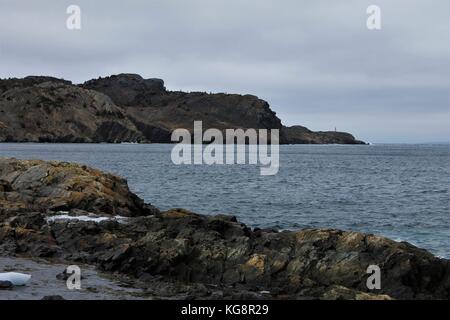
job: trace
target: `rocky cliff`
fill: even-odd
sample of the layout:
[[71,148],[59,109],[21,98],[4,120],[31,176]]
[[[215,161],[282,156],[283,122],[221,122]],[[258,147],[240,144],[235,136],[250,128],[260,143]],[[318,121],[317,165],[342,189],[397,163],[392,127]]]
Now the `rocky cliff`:
[[79,85],[75,85],[68,81],[49,77],[27,77],[23,79],[14,79],[0,80],[0,141],[13,142],[150,142],[169,143],[172,130],[179,128],[192,129],[194,120],[203,120],[203,128],[234,129],[239,128],[280,129],[280,142],[284,144],[311,143],[329,143],[362,144],[350,134],[333,132],[314,132],[302,127],[284,127],[267,102],[255,96],[219,93],[211,94],[200,92],[181,92],[167,91],[161,79],[144,79],[138,75],[130,74],[121,74],[105,78],[94,79]]
[[[86,82],[82,87],[101,92],[111,97],[114,102],[118,105],[124,106],[125,111],[145,136],[150,140],[160,142],[169,142],[172,130],[179,128],[184,128],[192,130],[194,121],[199,120],[203,121],[203,128],[216,128],[222,130],[229,128],[256,128],[281,129],[281,122],[270,108],[267,102],[250,95],[216,94],[209,94],[201,92],[195,92],[191,93],[166,91],[162,81],[156,79],[144,80],[140,76],[125,74]],[[155,129],[160,129],[159,135],[155,135]]]
[[[318,230],[282,231],[253,229],[239,222],[232,216],[203,216],[181,209],[177,209],[161,212],[137,199],[128,189],[125,180],[84,166],[65,163],[0,159],[0,255],[58,259],[65,263],[94,264],[104,271],[129,275],[145,283],[147,293],[151,296],[163,294],[167,297],[213,299],[239,298],[244,299],[444,299],[450,298],[450,263],[410,244],[396,242],[379,236],[338,230]],[[381,290],[369,290],[366,285],[368,265],[377,265],[381,270]],[[127,217],[116,217],[117,213]]]
[[100,142],[139,141],[144,139],[142,135],[132,122],[128,119],[124,111],[113,103],[109,97],[99,92],[81,88],[63,80],[45,77],[32,77],[19,80],[15,79],[0,81],[0,141],[13,142]]

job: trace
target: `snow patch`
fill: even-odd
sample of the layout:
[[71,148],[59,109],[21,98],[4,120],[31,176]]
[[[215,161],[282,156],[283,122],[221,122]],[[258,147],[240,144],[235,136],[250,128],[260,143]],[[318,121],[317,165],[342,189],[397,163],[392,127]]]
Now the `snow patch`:
[[13,272],[9,272],[5,273],[0,273],[0,281],[6,281],[10,282],[15,286],[23,286],[31,279],[31,275]]
[[113,221],[124,222],[127,218],[122,216],[106,217],[92,215],[88,215],[72,216],[65,214],[62,214],[53,216],[46,218],[47,222],[53,222],[59,220],[69,220],[90,221],[94,222],[99,223],[103,221]]

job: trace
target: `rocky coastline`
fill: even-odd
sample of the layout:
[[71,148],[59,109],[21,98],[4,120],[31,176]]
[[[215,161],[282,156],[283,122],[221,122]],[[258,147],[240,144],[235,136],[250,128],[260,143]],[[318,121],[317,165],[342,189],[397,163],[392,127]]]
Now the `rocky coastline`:
[[220,130],[233,129],[280,129],[280,144],[365,144],[349,133],[339,132],[314,132],[302,126],[286,127],[271,109],[268,103],[255,96],[223,93],[167,91],[162,79],[145,79],[135,74],[120,74],[104,78],[93,79],[77,85],[67,80],[44,76],[31,76],[23,78],[0,79],[0,142],[48,142],[81,143],[116,143],[125,142],[148,143],[171,143],[171,132],[178,128],[184,128],[192,131],[194,121],[202,121],[204,129],[215,128]]
[[[125,179],[78,164],[0,158],[0,257],[11,259],[38,259],[54,264],[71,264],[88,265],[114,277],[127,277],[132,284],[141,289],[140,298],[221,299],[450,299],[450,263],[410,244],[396,242],[379,236],[339,230],[313,230],[285,231],[253,229],[229,215],[203,216],[179,208],[163,212],[141,200],[129,190]],[[381,270],[381,289],[371,290],[366,287],[368,265],[378,265]]]

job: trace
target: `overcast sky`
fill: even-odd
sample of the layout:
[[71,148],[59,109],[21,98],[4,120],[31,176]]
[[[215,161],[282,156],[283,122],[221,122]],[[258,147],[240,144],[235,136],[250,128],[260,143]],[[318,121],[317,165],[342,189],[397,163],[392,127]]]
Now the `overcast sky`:
[[[327,0],[272,0],[212,0],[82,1],[42,0],[38,1],[0,0],[0,77],[22,77],[28,75],[53,75],[77,82],[117,73],[138,73],[147,78],[162,78],[170,90],[204,91],[254,94],[267,101],[286,125],[302,124],[314,130],[339,130],[351,132],[359,138],[371,142],[431,142],[450,141],[450,0]],[[382,12],[382,30],[372,32],[366,28],[366,8],[372,4],[380,5]],[[71,4],[80,5],[82,12],[82,30],[66,29],[66,8]]]

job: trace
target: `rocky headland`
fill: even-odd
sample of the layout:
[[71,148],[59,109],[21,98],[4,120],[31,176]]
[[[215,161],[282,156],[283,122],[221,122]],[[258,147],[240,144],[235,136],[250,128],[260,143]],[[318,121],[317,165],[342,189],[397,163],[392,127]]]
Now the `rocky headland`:
[[73,84],[69,81],[52,77],[36,76],[0,80],[0,142],[111,142],[171,143],[171,134],[174,129],[183,128],[193,130],[194,121],[203,120],[203,128],[232,129],[280,129],[280,144],[363,144],[363,142],[355,139],[351,134],[339,132],[314,132],[300,126],[286,127],[271,109],[267,102],[251,95],[245,95],[218,93],[167,91],[162,79],[146,79],[134,74],[120,74],[104,78],[93,79],[79,85]]
[[[52,263],[96,266],[102,272],[135,280],[148,298],[167,297],[186,299],[420,299],[450,299],[450,265],[448,260],[437,258],[426,251],[404,242],[400,243],[375,235],[336,230],[313,230],[285,231],[253,229],[229,215],[203,216],[181,209],[175,209],[163,212],[141,200],[128,189],[125,179],[81,165],[68,163],[0,158],[0,256],[11,258],[42,259]],[[378,265],[381,270],[381,290],[369,290],[365,284],[369,276],[366,272],[369,265]]]

